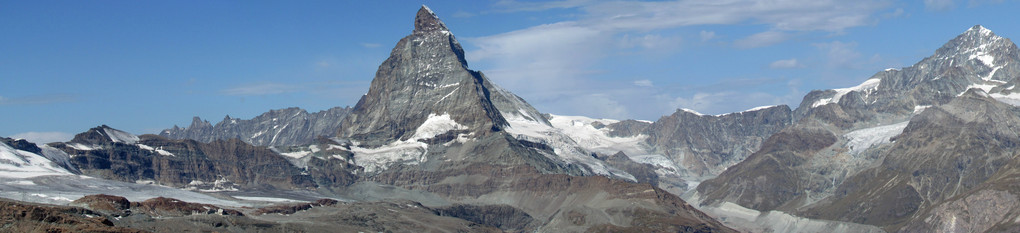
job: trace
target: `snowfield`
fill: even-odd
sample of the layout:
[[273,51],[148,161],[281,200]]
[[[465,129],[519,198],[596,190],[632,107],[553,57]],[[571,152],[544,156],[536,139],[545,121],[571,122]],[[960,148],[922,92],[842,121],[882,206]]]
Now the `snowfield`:
[[868,128],[856,130],[845,134],[844,137],[848,138],[847,146],[853,154],[858,154],[874,146],[886,143],[888,143],[890,138],[900,134],[905,128],[908,125],[909,121],[905,121],[898,123]]
[[40,155],[26,151],[16,149],[4,143],[0,143],[0,177],[9,178],[26,178],[51,175],[74,175],[48,159]]
[[[364,148],[357,146],[357,142],[351,149],[354,154],[356,164],[365,168],[365,172],[371,173],[372,172],[385,169],[396,163],[415,164],[426,162],[427,158],[425,155],[428,151],[428,144],[418,141],[421,139],[428,139],[455,130],[463,130],[468,128],[458,123],[451,118],[449,114],[445,113],[441,115],[430,114],[426,120],[416,129],[414,134],[411,138],[401,141],[395,141],[383,146],[376,148]],[[461,140],[460,136],[457,140]]]
[[598,129],[592,124],[596,122],[607,125],[619,122],[618,120],[604,119],[596,119],[580,116],[570,116],[550,115],[549,121],[550,125],[520,117],[507,117],[510,126],[506,131],[519,139],[546,144],[553,148],[555,153],[555,159],[570,163],[579,163],[587,165],[596,174],[615,176],[630,180],[634,179],[632,175],[610,167],[603,162],[591,156],[592,152],[607,155],[611,155],[621,151],[628,155],[631,159],[639,163],[645,163],[659,166],[663,169],[672,169],[676,171],[676,166],[673,162],[661,155],[653,155],[649,153],[650,147],[644,142],[648,135],[640,135],[629,137],[617,137],[609,136],[610,130],[606,128]]

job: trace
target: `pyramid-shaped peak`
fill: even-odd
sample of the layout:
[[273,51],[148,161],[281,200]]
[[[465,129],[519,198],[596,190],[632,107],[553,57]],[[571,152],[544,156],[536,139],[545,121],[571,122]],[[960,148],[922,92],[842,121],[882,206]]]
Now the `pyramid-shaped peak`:
[[423,4],[417,13],[415,21],[415,32],[438,31],[448,31],[446,26],[431,9],[424,5]]
[[1004,38],[994,34],[992,31],[980,25],[975,25],[942,46],[935,54],[939,57],[948,57],[964,55],[968,57],[977,53],[984,54],[994,50],[998,50],[1012,46],[1012,43]]
[[981,25],[975,25],[963,33],[963,35],[967,35],[985,37],[992,37],[996,35],[990,30],[986,28]]
[[975,31],[980,32],[984,34],[991,33],[991,31],[990,30],[986,28],[981,25],[976,25],[967,30],[970,31]]

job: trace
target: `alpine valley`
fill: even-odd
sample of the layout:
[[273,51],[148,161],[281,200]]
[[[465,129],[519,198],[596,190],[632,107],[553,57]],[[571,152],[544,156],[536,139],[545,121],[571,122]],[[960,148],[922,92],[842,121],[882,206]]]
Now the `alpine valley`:
[[40,144],[0,137],[0,232],[155,232],[178,231],[261,232],[1013,232],[1020,231],[1020,93],[1013,92],[1020,79],[1020,52],[1014,43],[981,26],[973,26],[913,66],[881,71],[854,87],[810,92],[795,110],[785,105],[760,107],[722,115],[706,115],[682,108],[655,121],[598,119],[542,113],[520,97],[493,83],[484,73],[469,69],[463,48],[445,24],[425,5],[418,10],[411,34],[399,40],[378,69],[367,93],[352,107],[338,107],[313,113],[297,108],[273,110],[251,119],[225,118],[215,125],[196,116],[188,127],[173,126],[157,135],[137,135],[102,124],[63,142]]

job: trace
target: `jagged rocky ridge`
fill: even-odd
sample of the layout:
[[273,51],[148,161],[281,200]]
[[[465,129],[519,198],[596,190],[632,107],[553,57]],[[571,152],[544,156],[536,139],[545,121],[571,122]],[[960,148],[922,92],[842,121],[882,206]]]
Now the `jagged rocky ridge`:
[[688,110],[680,110],[669,116],[665,116],[653,123],[646,129],[644,134],[648,135],[647,143],[651,145],[654,152],[663,154],[676,164],[683,167],[686,177],[700,181],[706,177],[710,178],[717,175],[727,168],[743,160],[754,151],[758,149],[764,139],[791,124],[791,109],[785,105],[780,105],[753,109],[747,111],[720,115],[705,115]]
[[[761,211],[777,210],[802,216],[877,225],[888,231],[952,231],[935,218],[997,219],[995,225],[1009,227],[999,214],[1007,210],[961,210],[958,200],[1005,201],[994,197],[1008,197],[1007,193],[984,191],[975,188],[994,181],[989,179],[1009,162],[1012,152],[1014,132],[998,133],[1011,128],[1016,114],[1007,103],[1018,103],[1012,91],[1020,73],[1017,65],[1020,60],[1016,45],[981,26],[975,26],[945,44],[932,55],[909,67],[883,70],[857,87],[810,92],[794,113],[794,124],[766,140],[760,149],[743,161],[723,172],[718,178],[703,182],[691,198],[707,206],[720,207],[730,203]],[[938,212],[932,210],[956,210],[952,213]],[[971,228],[964,231],[978,231],[983,228]]]
[[237,139],[253,145],[262,146],[287,146],[308,144],[313,142],[318,137],[334,137],[342,121],[350,112],[350,107],[335,107],[314,113],[309,113],[301,108],[291,108],[274,110],[264,113],[249,120],[238,119],[225,116],[223,120],[214,125],[196,116],[190,125],[185,128],[181,128],[176,125],[172,128],[161,131],[159,135],[165,137],[173,139],[189,139],[207,143],[217,140]]

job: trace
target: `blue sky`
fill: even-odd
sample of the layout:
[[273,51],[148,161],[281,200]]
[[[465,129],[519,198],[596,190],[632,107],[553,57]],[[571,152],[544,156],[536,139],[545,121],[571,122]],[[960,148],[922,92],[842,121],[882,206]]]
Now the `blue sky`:
[[542,112],[603,118],[655,120],[682,107],[709,114],[733,112],[764,105],[787,104],[795,107],[809,90],[854,86],[884,68],[909,66],[977,23],[1006,38],[1020,38],[1020,1],[1005,0],[845,1],[828,0],[612,1],[293,1],[0,1],[0,123],[0,135],[41,141],[68,140],[72,135],[103,124],[138,134],[153,133],[176,125],[187,126],[195,115],[216,123],[226,115],[247,119],[274,108],[300,107],[314,112],[332,107],[354,105],[367,88],[377,68],[398,40],[411,32],[416,11],[424,3],[434,10],[463,44],[471,68],[485,73],[494,82],[520,95]]

